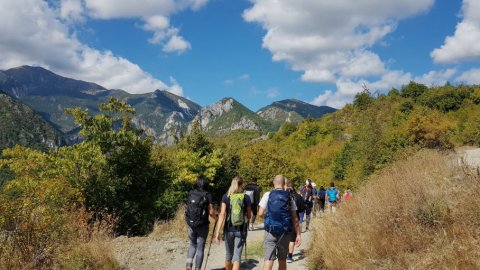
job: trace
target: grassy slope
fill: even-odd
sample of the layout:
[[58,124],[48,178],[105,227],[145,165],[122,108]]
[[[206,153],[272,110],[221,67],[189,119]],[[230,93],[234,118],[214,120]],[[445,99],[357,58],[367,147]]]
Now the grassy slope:
[[343,204],[334,216],[329,216],[321,220],[317,228],[309,257],[311,269],[478,269],[480,265],[480,207],[480,176],[478,172],[470,173],[454,162],[456,156],[446,155],[431,150],[421,152],[409,160],[397,162],[374,177],[354,195],[353,200]]

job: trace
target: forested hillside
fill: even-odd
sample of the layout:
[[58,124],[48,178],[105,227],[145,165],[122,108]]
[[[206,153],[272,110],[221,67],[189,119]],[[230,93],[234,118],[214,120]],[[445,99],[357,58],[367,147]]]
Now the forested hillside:
[[62,145],[61,133],[55,130],[55,129],[51,124],[47,122],[39,115],[26,105],[12,97],[0,91],[0,151],[6,148],[14,147],[16,144],[35,149],[45,150],[57,148]]
[[[310,177],[318,184],[326,184],[333,180],[342,188],[346,186],[359,187],[371,175],[393,162],[424,148],[434,148],[447,151],[456,146],[480,144],[480,86],[446,86],[429,88],[413,82],[399,90],[393,89],[386,94],[374,95],[367,91],[357,94],[353,103],[334,113],[317,120],[308,119],[299,124],[285,123],[278,132],[263,136],[257,131],[239,130],[212,138],[202,131],[198,122],[192,125],[192,132],[177,144],[169,147],[154,144],[152,138],[144,135],[131,124],[136,111],[129,104],[114,98],[100,106],[98,115],[92,116],[82,109],[72,109],[67,111],[81,127],[80,135],[85,139],[82,143],[46,153],[18,146],[4,151],[0,166],[11,169],[15,177],[3,186],[0,192],[0,232],[9,232],[6,244],[0,248],[0,267],[15,268],[26,263],[40,263],[51,267],[71,264],[104,263],[99,256],[91,256],[87,249],[77,250],[78,243],[87,243],[92,230],[101,228],[113,234],[141,235],[149,232],[155,219],[165,220],[172,217],[199,175],[204,175],[209,181],[214,200],[218,202],[234,176],[239,175],[248,180],[256,176],[267,191],[275,174],[282,174],[299,183]],[[113,122],[122,124],[114,130]],[[83,256],[85,260],[71,261]]]

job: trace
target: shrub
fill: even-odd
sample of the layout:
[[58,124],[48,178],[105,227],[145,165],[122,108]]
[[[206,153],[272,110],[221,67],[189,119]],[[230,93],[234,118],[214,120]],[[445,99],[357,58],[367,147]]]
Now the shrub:
[[418,97],[420,97],[424,92],[428,90],[427,86],[426,86],[422,84],[411,81],[408,85],[403,86],[400,92],[400,93],[402,97],[411,98],[416,101]]

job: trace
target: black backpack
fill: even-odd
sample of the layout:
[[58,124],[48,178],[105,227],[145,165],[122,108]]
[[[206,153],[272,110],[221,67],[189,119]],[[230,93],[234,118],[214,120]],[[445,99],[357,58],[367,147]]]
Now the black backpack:
[[208,200],[207,198],[208,192],[191,191],[188,196],[187,207],[186,206],[185,217],[186,222],[191,228],[195,228],[204,225],[208,224]]
[[299,194],[295,194],[294,197],[295,195],[295,203],[297,207],[297,212],[300,213],[305,211],[305,202],[303,197]]

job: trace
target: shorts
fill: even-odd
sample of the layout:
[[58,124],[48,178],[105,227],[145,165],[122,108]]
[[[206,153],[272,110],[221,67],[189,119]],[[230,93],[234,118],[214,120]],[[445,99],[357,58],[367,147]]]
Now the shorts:
[[240,262],[243,249],[245,242],[245,238],[246,238],[243,232],[225,232],[225,237],[226,257],[226,261]]
[[296,236],[297,236],[295,231],[293,231],[290,235],[290,242],[295,242],[296,240]]
[[251,209],[252,213],[253,216],[257,216],[258,209],[258,205],[251,205]]
[[291,236],[291,233],[280,234],[272,233],[265,231],[264,240],[264,252],[265,256],[264,259],[269,261],[273,261],[277,259],[280,260],[286,260],[288,253],[289,244]]

